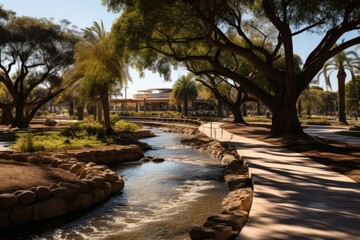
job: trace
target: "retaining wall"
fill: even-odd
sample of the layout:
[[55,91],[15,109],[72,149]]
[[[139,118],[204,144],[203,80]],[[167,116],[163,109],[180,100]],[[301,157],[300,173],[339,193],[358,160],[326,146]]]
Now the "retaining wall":
[[206,239],[225,240],[235,239],[239,234],[246,223],[248,219],[253,199],[253,186],[248,167],[241,156],[239,156],[235,149],[230,146],[210,138],[199,132],[197,128],[176,126],[177,127],[170,127],[170,131],[185,133],[195,135],[195,138],[184,140],[183,143],[190,145],[200,150],[208,153],[221,161],[224,166],[224,179],[230,190],[229,194],[226,195],[222,202],[222,206],[221,213],[208,217],[206,222],[200,227],[195,227],[189,232],[191,240],[202,240]]
[[57,168],[75,175],[76,179],[68,182],[60,182],[54,183],[49,186],[35,186],[30,189],[23,189],[12,192],[0,194],[0,228],[8,227],[20,224],[60,216],[72,212],[85,209],[97,204],[102,201],[119,192],[124,188],[124,183],[123,179],[105,165],[97,165],[112,163],[120,161],[135,161],[140,159],[144,156],[142,150],[137,146],[111,146],[100,149],[88,150],[81,150],[52,153],[47,152],[37,153],[0,153],[0,158],[11,161],[26,162],[33,164],[40,165],[45,168]]

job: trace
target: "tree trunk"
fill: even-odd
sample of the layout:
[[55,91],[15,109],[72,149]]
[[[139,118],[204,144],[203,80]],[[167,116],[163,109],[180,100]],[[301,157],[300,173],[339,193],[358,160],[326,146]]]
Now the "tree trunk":
[[246,104],[244,101],[242,104],[242,116],[245,116],[246,118],[247,114],[247,109]]
[[11,112],[7,111],[6,112],[3,108],[2,113],[1,119],[0,121],[0,125],[10,125],[8,124],[14,125],[13,116],[12,118]]
[[101,101],[97,103],[97,107],[98,119],[99,122],[102,122],[103,118],[103,114],[101,113],[103,113],[102,104],[102,98]]
[[296,100],[291,101],[291,99],[284,97],[278,104],[274,104],[272,110],[272,123],[271,130],[269,136],[274,137],[290,135],[304,135],[304,133],[299,120],[297,116],[296,105]]
[[298,99],[298,109],[297,107],[298,112],[298,116],[301,117],[302,117],[302,104],[301,99]]
[[69,116],[73,116],[74,114],[74,103],[71,99],[69,102]]
[[98,108],[97,110],[97,105],[98,104],[94,103],[92,109],[93,107],[93,112],[92,110],[93,114],[93,120],[96,121],[97,119],[97,112]]
[[21,128],[27,128],[29,127],[29,123],[27,119],[24,114],[24,110],[25,106],[24,101],[23,102],[20,98],[17,102],[16,100],[16,104],[15,113],[16,111],[15,120],[15,126]]
[[184,99],[184,105],[183,103],[184,107],[184,116],[188,116],[188,99]]
[[216,104],[217,112],[217,116],[220,117],[224,117],[224,115],[222,109],[222,105],[219,101],[217,105]]
[[112,133],[113,131],[112,126],[111,128],[110,116],[109,99],[107,91],[106,92],[106,93],[101,96],[101,101],[104,114],[104,120],[106,132],[108,134]]
[[345,103],[345,84],[346,74],[343,68],[340,70],[339,70],[337,75],[338,81],[338,109],[339,123],[342,123],[348,125],[346,118]]
[[311,116],[311,107],[309,104],[307,107],[307,115],[310,116]]
[[229,108],[232,113],[234,117],[233,123],[237,123],[246,124],[245,119],[244,121],[243,116],[241,110],[239,106],[229,106]]
[[259,100],[257,103],[257,115],[262,115],[261,110],[261,104]]
[[83,120],[84,114],[84,107],[83,106],[79,106],[78,104],[77,109],[77,119],[79,120]]

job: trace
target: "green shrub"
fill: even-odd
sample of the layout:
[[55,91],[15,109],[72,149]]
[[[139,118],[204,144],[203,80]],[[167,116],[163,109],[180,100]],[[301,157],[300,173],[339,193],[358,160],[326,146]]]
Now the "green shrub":
[[121,130],[128,131],[135,131],[141,128],[140,126],[134,123],[127,122],[123,120],[121,120],[115,123],[115,127]]
[[251,116],[253,117],[247,116],[249,117],[244,117],[244,120],[247,122],[271,122],[272,120],[271,118],[263,117],[257,117]]
[[50,113],[46,110],[38,110],[36,113],[37,116],[40,116],[44,115],[44,116],[49,114]]
[[66,137],[62,136],[58,133],[46,134],[39,134],[38,135],[34,134],[23,135],[19,137],[19,138],[11,148],[24,152],[45,151],[50,151],[68,149],[77,149],[85,147],[96,147],[101,146],[104,144],[94,136],[90,136],[79,138],[75,138],[69,139]]
[[360,131],[360,125],[352,125],[354,126],[350,126],[349,129],[351,131]]
[[16,145],[18,150],[22,152],[35,152],[36,150],[34,143],[32,134],[30,133],[29,133],[25,136],[21,137],[16,141],[15,145]]
[[119,114],[117,113],[111,113],[110,115],[110,119],[111,125],[113,125],[117,122],[119,121]]
[[314,118],[314,119],[305,120],[301,120],[299,121],[303,124],[310,125],[331,125],[329,121],[325,119],[321,119],[317,118],[319,119]]
[[78,123],[70,124],[68,128],[66,128],[61,131],[61,135],[65,137],[72,138],[82,138],[85,136],[95,136],[99,139],[101,139],[105,137],[105,129],[100,122],[85,122],[83,123]]

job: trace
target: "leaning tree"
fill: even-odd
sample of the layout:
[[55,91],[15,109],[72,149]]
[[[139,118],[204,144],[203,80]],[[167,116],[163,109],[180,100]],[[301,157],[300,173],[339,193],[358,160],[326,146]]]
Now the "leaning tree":
[[[6,38],[1,40],[0,49],[0,82],[3,83],[10,96],[6,101],[1,101],[0,104],[5,121],[15,127],[26,128],[39,109],[63,91],[65,86],[61,84],[53,84],[55,79],[59,79],[62,73],[72,62],[74,46],[77,41],[77,37],[73,30],[68,28],[68,22],[63,21],[61,25],[55,24],[49,20],[45,19],[38,19],[27,17],[17,17],[13,16],[1,26],[6,33]],[[33,92],[38,88],[44,86],[50,86],[46,94],[42,96],[34,97]]]
[[[263,102],[273,113],[272,124],[270,135],[275,136],[291,134],[304,134],[295,110],[298,97],[320,70],[327,60],[344,50],[360,42],[359,34],[349,34],[347,40],[333,47],[345,34],[360,29],[360,2],[356,0],[341,1],[325,0],[304,1],[290,0],[209,0],[176,0],[172,1],[160,0],[155,4],[148,0],[123,1],[119,0],[103,0],[104,4],[114,10],[121,10],[122,14],[114,25],[112,30],[118,49],[126,49],[133,56],[140,56],[136,60],[138,65],[162,72],[166,77],[170,66],[176,62],[180,62],[187,67],[200,62],[206,68],[196,69],[197,74],[216,74],[236,81],[249,92]],[[300,72],[296,73],[294,67],[295,56],[293,37],[313,31],[323,37],[305,60]],[[236,59],[240,57],[245,59],[264,75],[264,82],[271,87],[271,91],[266,90],[251,79],[241,76],[234,70],[234,65],[228,65],[226,59],[229,55]],[[285,57],[284,70],[280,70],[275,66],[280,57]],[[259,45],[259,37],[263,39]],[[256,41],[251,40],[256,36]]]

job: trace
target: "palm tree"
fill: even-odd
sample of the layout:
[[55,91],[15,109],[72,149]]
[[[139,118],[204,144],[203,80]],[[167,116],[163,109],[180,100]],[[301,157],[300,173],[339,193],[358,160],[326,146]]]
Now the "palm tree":
[[68,73],[68,79],[73,82],[80,81],[80,94],[89,98],[96,99],[100,99],[104,115],[105,128],[108,133],[112,132],[110,120],[109,97],[111,90],[116,86],[123,87],[130,78],[126,67],[121,56],[115,52],[110,42],[109,37],[105,30],[103,23],[99,24],[95,21],[93,26],[88,28],[83,29],[84,35],[84,41],[80,42],[76,47],[75,58],[75,63],[72,69]]
[[188,105],[189,101],[195,100],[197,98],[198,94],[198,93],[195,81],[194,82],[191,75],[186,75],[188,76],[182,76],[178,79],[177,80],[173,86],[173,90],[171,93],[170,98],[176,103],[182,104],[183,105],[182,110],[182,114],[185,116],[189,115],[188,114]]
[[318,80],[321,74],[325,76],[325,81],[327,86],[331,88],[330,75],[335,71],[337,71],[338,87],[338,106],[339,122],[342,123],[347,124],[346,118],[345,105],[345,80],[347,76],[346,71],[350,72],[353,80],[355,77],[354,70],[360,70],[360,59],[356,51],[342,51],[324,64],[322,71],[318,76]]

